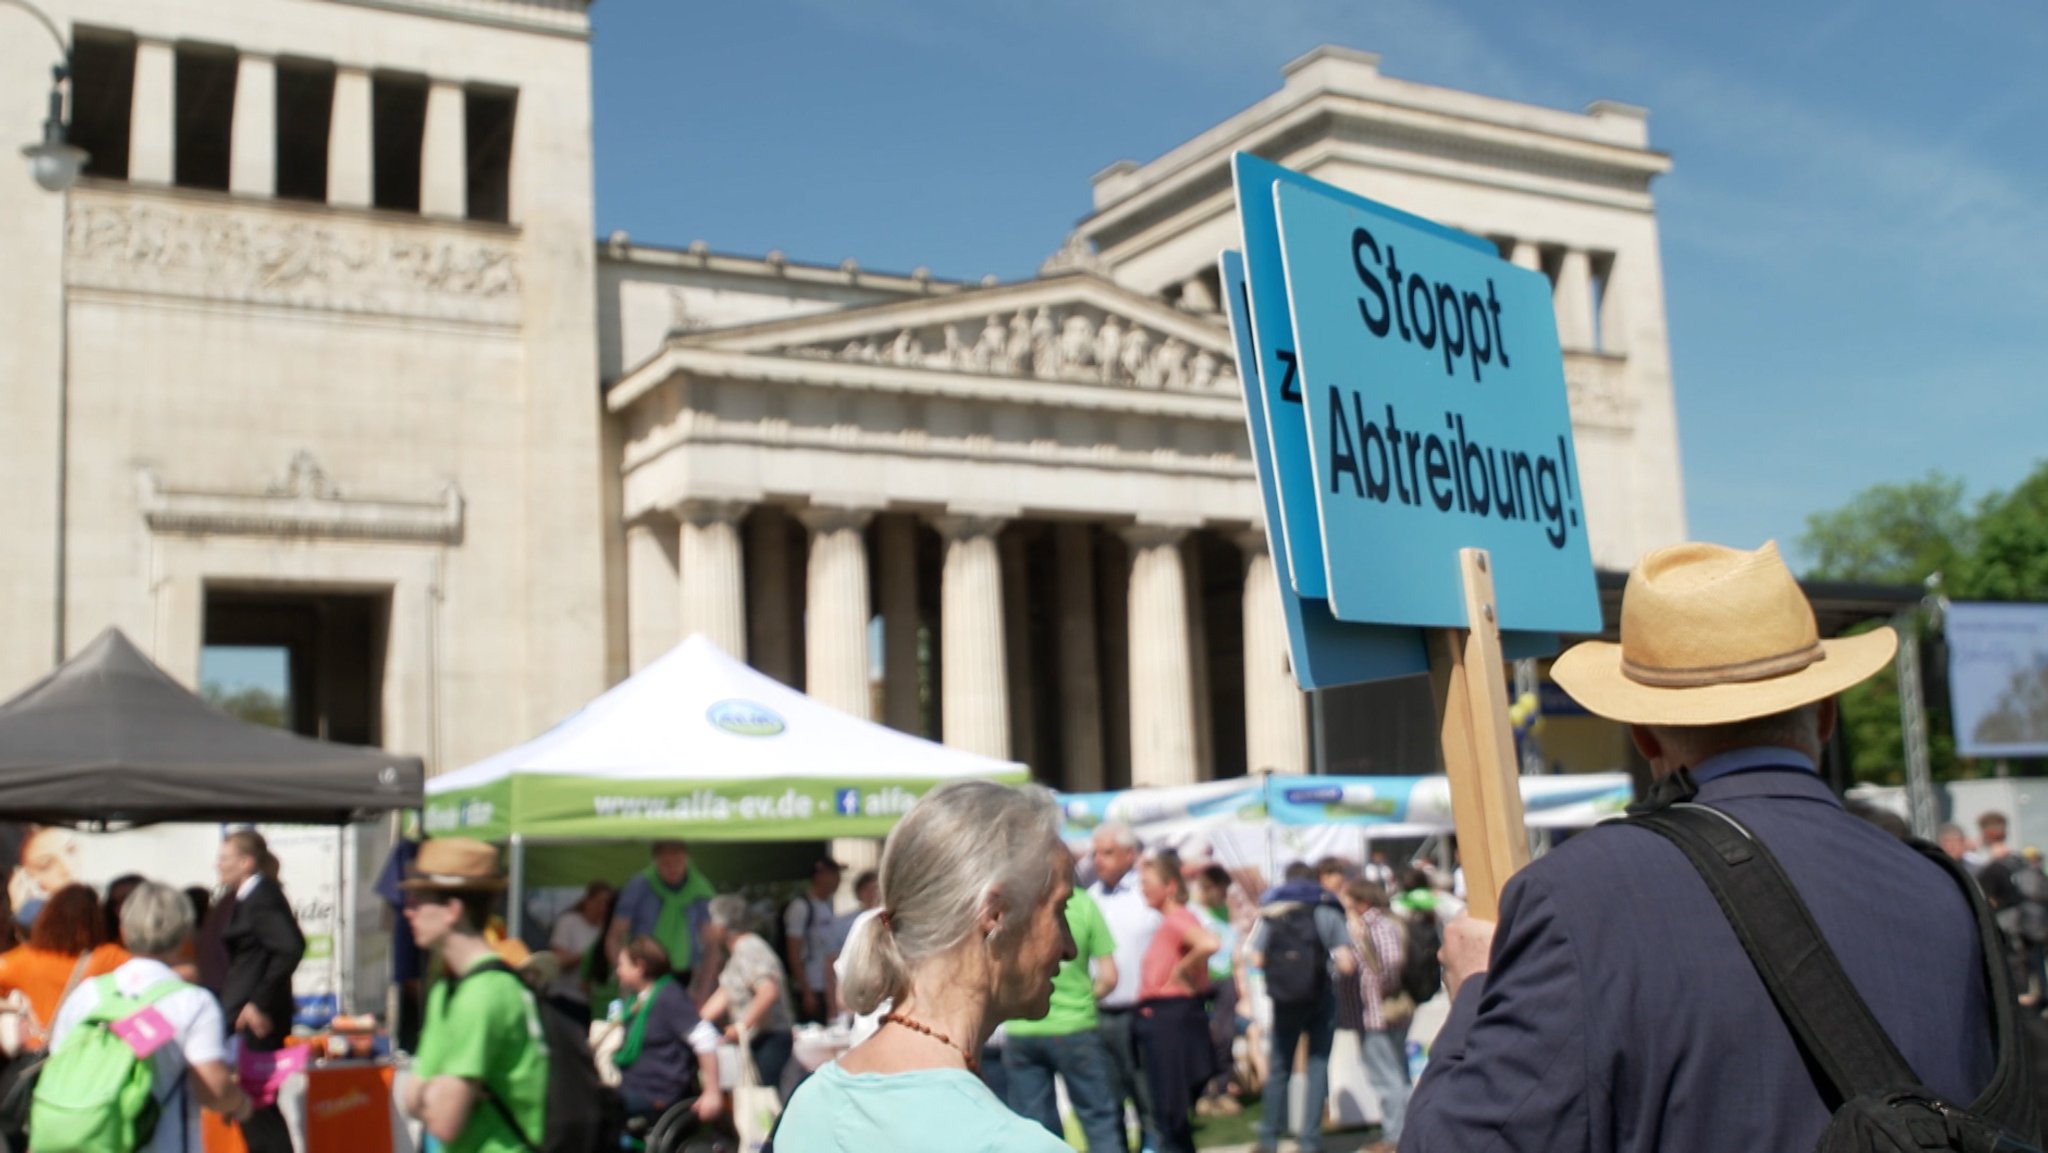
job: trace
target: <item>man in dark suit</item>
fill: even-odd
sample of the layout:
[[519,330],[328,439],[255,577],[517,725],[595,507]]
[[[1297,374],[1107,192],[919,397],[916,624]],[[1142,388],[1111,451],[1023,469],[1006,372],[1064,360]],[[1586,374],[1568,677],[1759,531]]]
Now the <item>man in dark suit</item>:
[[[238,830],[224,838],[216,860],[223,894],[208,912],[199,947],[201,981],[220,1001],[223,1019],[246,1051],[269,1052],[281,1048],[291,1028],[295,1005],[290,982],[304,952],[304,939],[275,876],[275,861],[261,835],[252,830]],[[274,1104],[256,1111],[241,1127],[249,1153],[292,1153],[292,1142],[282,1115]]]
[[[1810,1150],[1830,1117],[1795,1043],[1710,891],[1679,849],[1651,831],[1616,823],[1576,836],[1514,877],[1503,893],[1498,926],[1465,918],[1448,925],[1443,953],[1453,1004],[1410,1105],[1401,1151]],[[1889,664],[1897,642],[1890,630],[1822,642],[1804,595],[1770,543],[1753,553],[1693,543],[1650,553],[1631,576],[1623,602],[1620,644],[1582,643],[1557,661],[1551,676],[1591,712],[1626,723],[1664,793],[1697,782],[1696,802],[1732,814],[1775,853],[1856,988],[1921,1081],[1950,1102],[1969,1103],[1989,1082],[1994,1064],[1985,964],[1972,912],[1954,880],[1907,845],[1848,813],[1814,770],[1837,719],[1833,696]]]

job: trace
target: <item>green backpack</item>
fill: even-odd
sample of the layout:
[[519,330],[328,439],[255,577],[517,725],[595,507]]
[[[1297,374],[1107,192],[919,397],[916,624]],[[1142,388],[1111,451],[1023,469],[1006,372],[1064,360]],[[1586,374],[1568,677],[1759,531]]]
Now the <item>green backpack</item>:
[[97,978],[98,1004],[61,1041],[40,1068],[33,1092],[29,1129],[31,1146],[40,1153],[129,1153],[147,1144],[154,1134],[162,1104],[153,1097],[155,1067],[111,1028],[187,986],[176,979],[163,980],[136,997],[123,996],[116,988],[114,975]]

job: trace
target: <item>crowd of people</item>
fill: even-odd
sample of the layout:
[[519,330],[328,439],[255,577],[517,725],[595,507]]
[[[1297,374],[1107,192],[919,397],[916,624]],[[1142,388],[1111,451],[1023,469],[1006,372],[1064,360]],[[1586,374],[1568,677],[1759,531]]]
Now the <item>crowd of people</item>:
[[[1103,825],[1079,853],[1061,845],[1041,876],[984,876],[974,863],[976,812],[1023,812],[1027,833],[1045,819],[1039,792],[992,787],[935,793],[929,820],[906,820],[883,866],[854,878],[852,906],[840,907],[841,865],[818,859],[799,893],[774,906],[719,892],[677,840],[653,844],[648,866],[617,885],[595,880],[547,927],[545,949],[530,950],[504,933],[504,874],[493,846],[441,837],[417,845],[395,886],[409,941],[426,956],[421,1021],[402,1107],[449,1149],[515,1152],[539,1141],[552,1058],[544,1041],[548,1013],[588,1030],[588,1059],[616,1090],[628,1144],[679,1105],[709,1131],[732,1129],[730,1088],[716,1072],[720,1046],[741,1046],[760,1084],[789,1091],[805,1079],[791,1060],[798,1025],[859,1019],[873,1062],[845,1061],[806,1100],[870,1083],[850,1074],[921,1070],[945,1087],[943,1045],[1006,1112],[1049,1138],[1065,1134],[1055,1081],[1061,1082],[1089,1149],[1191,1150],[1193,1117],[1236,1112],[1263,1081],[1268,1145],[1286,1128],[1290,1076],[1302,1045],[1310,1084],[1301,1147],[1316,1149],[1334,1028],[1360,1030],[1393,1143],[1409,1074],[1401,1043],[1406,1012],[1390,1007],[1407,965],[1409,925],[1452,898],[1418,869],[1406,874],[1414,893],[1363,879],[1388,872],[1333,859],[1297,866],[1263,894],[1250,874],[1145,848],[1126,826]],[[274,1051],[291,1032],[291,982],[305,945],[262,837],[244,829],[220,843],[217,888],[182,891],[169,909],[161,885],[128,875],[99,891],[71,883],[40,903],[26,942],[0,955],[0,991],[17,999],[26,1051],[43,1054],[100,1005],[150,1004],[175,1024],[178,1043],[151,1055],[169,1113],[158,1134],[184,1133],[205,1107],[236,1120],[252,1153],[282,1153],[292,1141],[274,1100],[252,1100],[233,1074],[240,1054]],[[1041,896],[1060,886],[1049,929],[1020,907],[984,910],[977,934],[959,921],[991,885]],[[1313,910],[1307,944],[1292,937],[1295,910]],[[1029,963],[997,953],[1013,944],[1050,955]],[[880,913],[883,876],[895,863],[894,902]],[[986,991],[978,1006],[963,1002],[956,980]],[[980,806],[942,819],[945,799]],[[918,853],[920,834],[953,838]],[[919,911],[926,892],[945,916]]]
[[[211,1109],[237,1124],[249,1153],[290,1153],[293,1140],[273,1097],[251,1097],[233,1071],[244,1055],[275,1052],[291,1031],[294,1008],[291,980],[306,947],[295,918],[277,883],[277,862],[260,833],[242,829],[223,838],[217,858],[219,888],[182,890],[132,874],[114,879],[103,894],[81,883],[67,883],[37,903],[27,941],[0,954],[0,992],[11,999],[20,1023],[0,1098],[28,1104],[28,1114],[0,1118],[15,1148],[24,1127],[41,1133],[36,1148],[64,1148],[63,1135],[106,1125],[145,1125],[134,1148],[167,1153],[200,1147],[199,1110]],[[139,1069],[146,1062],[147,1093],[124,1104],[91,1086],[110,1077],[106,1063],[92,1064],[91,1041],[145,1016],[155,1026],[154,1047],[126,1058]],[[145,1100],[154,1104],[145,1123],[127,1109],[141,1109]]]
[[[2048,881],[2037,852],[2012,848],[2003,815],[1984,814],[1976,841],[1945,825],[1938,852],[1843,804],[1814,772],[1836,719],[1832,696],[1883,666],[1891,639],[1819,642],[1802,596],[1775,555],[1683,545],[1652,556],[1629,580],[1620,645],[1592,642],[1569,651],[1552,673],[1588,709],[1626,724],[1654,779],[1637,817],[1575,837],[1516,874],[1500,895],[1498,924],[1463,916],[1457,879],[1374,857],[1291,863],[1276,882],[1141,842],[1128,826],[1103,824],[1078,854],[1062,841],[1060,808],[1045,789],[963,781],[932,790],[902,819],[843,909],[840,864],[819,859],[793,898],[768,909],[717,890],[678,840],[657,843],[643,872],[586,888],[534,953],[502,932],[505,875],[492,845],[454,837],[424,841],[395,884],[411,941],[430,956],[419,1040],[398,1104],[450,1153],[514,1153],[557,1146],[561,1125],[609,1096],[629,1121],[592,1148],[636,1148],[672,1118],[731,1133],[742,1093],[772,1093],[780,1153],[1068,1149],[1059,1084],[1089,1151],[1190,1153],[1196,1120],[1262,1094],[1258,1149],[1320,1149],[1333,1049],[1350,1032],[1383,1119],[1374,1150],[1759,1148],[1870,1147],[1852,1136],[1891,1121],[1965,1148],[1992,1128],[2034,1141],[2039,1121],[2008,1013],[2048,999]],[[305,947],[261,836],[240,830],[220,844],[217,892],[184,892],[138,877],[59,888],[40,904],[26,942],[0,955],[0,992],[14,999],[23,1051],[46,1053],[30,1125],[77,1125],[87,1042],[150,1013],[156,1046],[136,1053],[162,1117],[141,1148],[189,1149],[203,1108],[235,1121],[252,1153],[292,1147],[274,1100],[252,1096],[231,1070],[282,1043],[291,1026],[290,977]],[[1745,865],[1781,874],[1772,930],[1840,971],[1828,1004],[1794,1026],[1788,982],[1741,926],[1758,905],[1714,870]],[[1920,1086],[1865,1105],[1821,1051],[1853,1002]],[[1443,991],[1450,1005],[1423,1079],[1412,1087],[1407,1032],[1419,1004]],[[808,1074],[792,1058],[798,1026],[828,1020],[850,1028],[851,1048]],[[1722,839],[1706,849],[1677,834],[1687,810]],[[735,1087],[717,1069],[728,1055],[749,1072]],[[568,1073],[588,1074],[592,1092],[563,1094]]]
[[2009,820],[2002,812],[1986,811],[1977,818],[1978,837],[1973,841],[1958,824],[1944,823],[1937,832],[1937,844],[1972,873],[1993,910],[2006,945],[2005,956],[2021,1006],[2048,1012],[2048,873],[2044,873],[2042,852],[2032,845],[2018,850],[2009,843]]

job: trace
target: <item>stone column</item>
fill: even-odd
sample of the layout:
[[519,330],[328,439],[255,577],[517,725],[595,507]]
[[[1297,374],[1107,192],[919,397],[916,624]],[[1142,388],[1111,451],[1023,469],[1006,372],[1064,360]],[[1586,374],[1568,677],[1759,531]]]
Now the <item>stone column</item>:
[[1001,518],[947,515],[932,522],[945,539],[945,557],[941,587],[942,739],[947,745],[1006,760],[1011,756],[1007,691],[1007,671],[1000,560],[996,539],[1003,523]]
[[[868,562],[864,531],[873,513],[865,510],[811,506],[797,514],[811,532],[805,624],[808,696],[866,721],[874,716],[868,645],[870,613]],[[880,842],[862,838],[835,838],[830,845],[831,854],[854,872],[879,864]],[[843,886],[850,896],[851,879]]]
[[1055,530],[1056,607],[1058,615],[1057,640],[1062,756],[1066,790],[1076,792],[1092,792],[1106,789],[1102,723],[1102,689],[1098,657],[1093,526],[1083,523],[1061,523]]
[[649,517],[634,519],[626,527],[627,573],[628,648],[630,671],[637,672],[674,647],[680,634],[678,618],[679,601],[677,550],[678,535],[666,517]]
[[372,86],[369,73],[360,67],[337,66],[334,82],[329,138],[328,203],[338,207],[370,208],[373,199],[371,122]]
[[423,215],[447,218],[462,218],[466,209],[467,149],[465,137],[465,100],[463,88],[455,83],[438,79],[431,82],[428,90],[421,163],[421,211]]
[[1533,271],[1542,272],[1541,252],[1535,243],[1524,240],[1516,240],[1513,245],[1511,261],[1515,266]]
[[1121,531],[1132,552],[1128,609],[1131,737],[1131,776],[1133,786],[1182,785],[1196,783],[1198,754],[1193,695],[1193,675],[1184,566],[1180,548],[1186,528],[1137,524]]
[[864,530],[873,513],[866,510],[814,506],[797,513],[811,534],[805,611],[806,663],[806,691],[812,698],[863,720],[873,719],[868,646],[870,611],[868,568]]
[[884,723],[902,732],[923,735],[918,638],[921,615],[916,520],[908,514],[887,514],[878,521],[880,600],[884,626]]
[[785,512],[775,505],[759,505],[747,521],[747,558],[744,565],[749,579],[749,658],[755,669],[794,688],[802,684],[801,666],[797,656],[796,632],[803,615],[794,593],[792,543],[792,527]]
[[131,110],[129,180],[134,183],[172,184],[175,172],[175,89],[176,55],[174,46],[165,40],[138,39],[136,49]]
[[747,658],[746,608],[744,570],[738,527],[746,506],[728,501],[687,501],[674,511],[680,525],[678,552],[680,580],[678,640],[700,632],[731,656],[743,661]]
[[1274,561],[1263,530],[1239,534],[1236,542],[1244,554],[1243,630],[1247,771],[1298,774],[1307,772],[1305,699],[1288,668],[1289,652]]
[[1558,278],[1554,288],[1554,306],[1560,344],[1567,351],[1595,349],[1589,255],[1582,249],[1569,249],[1564,253]]
[[275,194],[276,159],[276,65],[272,58],[244,52],[239,55],[233,115],[230,157],[230,189],[233,193],[268,197]]

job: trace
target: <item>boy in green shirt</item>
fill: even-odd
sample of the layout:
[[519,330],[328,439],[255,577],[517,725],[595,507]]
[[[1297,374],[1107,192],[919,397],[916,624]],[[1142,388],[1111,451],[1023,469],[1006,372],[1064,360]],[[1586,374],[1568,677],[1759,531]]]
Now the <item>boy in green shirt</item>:
[[1096,903],[1085,890],[1076,888],[1069,897],[1065,913],[1076,947],[1076,957],[1063,963],[1055,978],[1048,1013],[1036,1021],[1011,1021],[1004,1026],[1003,1062],[1010,1108],[1021,1115],[1040,1122],[1057,1135],[1064,1136],[1053,1080],[1055,1073],[1063,1078],[1090,1151],[1126,1149],[1120,1102],[1111,1098],[1108,1050],[1097,1027],[1096,999],[1115,988],[1118,978],[1114,957],[1114,939]]
[[405,915],[421,948],[437,952],[447,975],[428,994],[420,1045],[402,1104],[449,1153],[530,1153],[544,1137],[549,1060],[536,1001],[521,979],[501,965],[482,935],[494,898],[506,886],[492,845],[462,838],[435,838],[423,844],[405,883]]

